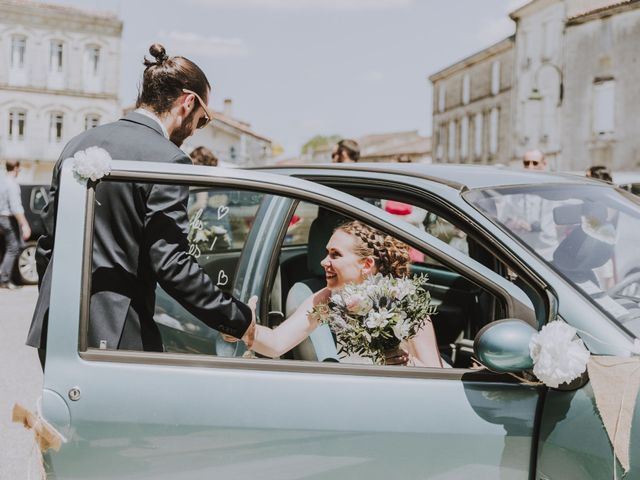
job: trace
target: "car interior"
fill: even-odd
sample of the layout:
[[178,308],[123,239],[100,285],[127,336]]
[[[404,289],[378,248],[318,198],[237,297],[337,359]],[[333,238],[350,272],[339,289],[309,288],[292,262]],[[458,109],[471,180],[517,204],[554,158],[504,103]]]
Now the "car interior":
[[[300,201],[291,209],[285,234],[281,241],[272,278],[266,278],[265,294],[269,293],[268,313],[262,323],[274,328],[292,313],[304,299],[325,286],[325,273],[319,262],[326,256],[326,245],[335,228],[349,219],[337,213],[307,202]],[[472,365],[473,341],[477,332],[489,322],[505,317],[506,310],[501,299],[447,266],[429,257],[428,252],[412,251],[411,274],[426,274],[428,278],[426,287],[438,309],[432,319],[442,357],[451,366],[465,369]],[[191,224],[190,245],[201,266],[221,289],[230,292],[247,236],[262,199],[260,195],[218,191],[206,193],[206,189],[199,189],[207,198],[197,199],[198,189],[193,189],[189,204]],[[397,202],[394,208],[400,213],[403,208],[420,212],[420,228],[462,250],[477,261],[508,278],[530,295],[540,317],[544,317],[545,307],[537,292],[504,264],[469,228],[459,228],[461,221],[442,214],[441,210],[419,203],[401,204],[408,196],[385,190],[386,198],[376,198],[371,191],[350,192],[382,208],[390,200]],[[236,345],[231,352],[223,353],[230,346],[220,341],[219,335],[190,314],[159,288],[156,303],[156,321],[161,329],[166,351],[220,355],[239,355],[243,350]],[[334,337],[328,326],[323,325],[301,344],[285,354],[282,359],[337,362],[339,358]],[[231,212],[223,222],[219,217],[222,206]]]
[[[447,362],[453,366],[463,368],[471,366],[472,347],[475,334],[487,323],[504,316],[504,308],[501,301],[485,289],[425,255],[417,255],[421,260],[412,262],[410,271],[414,274],[426,274],[428,278],[427,288],[438,307],[438,312],[432,319],[437,336],[440,350]],[[309,226],[308,243],[291,246],[283,245],[280,257],[280,269],[275,281],[280,283],[276,290],[282,294],[281,304],[286,306],[286,316],[290,315],[301,302],[312,292],[317,291],[325,286],[324,273],[320,263],[326,254],[325,245],[336,227],[348,220],[343,216],[319,207],[316,217]],[[331,351],[318,333],[287,354],[285,358],[308,360],[333,361],[334,357],[325,357],[326,353],[315,355],[314,349],[321,348],[323,352]],[[496,257],[479,243],[471,238],[467,238],[470,255],[495,269],[499,266]]]

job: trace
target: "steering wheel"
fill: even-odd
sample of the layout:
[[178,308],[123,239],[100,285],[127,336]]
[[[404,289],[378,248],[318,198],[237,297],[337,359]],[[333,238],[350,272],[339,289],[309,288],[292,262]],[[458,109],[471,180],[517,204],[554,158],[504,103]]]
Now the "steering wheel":
[[629,286],[635,283],[640,282],[640,271],[635,271],[629,275],[619,283],[614,286],[610,288],[605,292],[608,296],[613,297],[626,297],[631,298],[636,300],[640,300],[639,296],[630,295],[623,293],[623,290]]

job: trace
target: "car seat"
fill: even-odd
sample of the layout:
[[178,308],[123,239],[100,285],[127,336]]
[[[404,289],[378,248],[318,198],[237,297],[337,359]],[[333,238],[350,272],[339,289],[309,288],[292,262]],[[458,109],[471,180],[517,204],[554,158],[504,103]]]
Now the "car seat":
[[[348,221],[346,217],[324,209],[319,209],[317,218],[313,220],[310,227],[307,251],[307,269],[310,276],[295,283],[286,295],[285,312],[287,318],[291,316],[303,301],[315,292],[320,290],[326,286],[325,272],[320,263],[326,255],[326,245],[334,231],[338,226]],[[311,335],[293,350],[294,359],[300,360],[323,361],[338,361],[338,356],[335,341],[328,325],[321,325],[313,331]]]

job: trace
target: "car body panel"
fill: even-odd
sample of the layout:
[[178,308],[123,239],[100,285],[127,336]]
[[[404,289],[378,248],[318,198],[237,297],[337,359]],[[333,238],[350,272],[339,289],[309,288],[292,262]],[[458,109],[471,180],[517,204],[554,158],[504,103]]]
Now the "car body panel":
[[[548,391],[545,387],[520,384],[511,377],[465,369],[410,369],[278,360],[231,358],[184,354],[87,350],[82,345],[89,297],[85,288],[90,269],[92,193],[72,175],[69,161],[62,168],[56,245],[44,383],[43,414],[67,439],[60,452],[49,452],[45,466],[59,479],[128,478],[311,478],[356,478],[387,479],[392,476],[439,479],[474,478],[528,479],[533,478],[570,478],[576,470],[594,480],[607,469],[598,462],[613,462],[611,449],[593,406],[593,395],[588,385],[576,391]],[[509,298],[509,310],[526,314],[530,323],[537,323],[528,296],[506,279],[434,237],[354,197],[303,180],[259,172],[176,165],[115,161],[111,179],[146,181],[177,179],[191,184],[252,187],[317,202],[346,214],[358,212],[358,217],[399,237]],[[374,183],[392,180],[439,198],[495,243],[496,250],[524,264],[557,302],[559,315],[583,330],[585,343],[596,353],[625,354],[631,339],[541,260],[472,208],[460,194],[469,187],[455,182],[451,173],[444,183],[423,177],[409,178],[382,171],[354,174]],[[273,261],[274,236],[283,229],[274,223],[249,234],[261,255],[245,250],[239,258],[234,290],[244,300],[263,289]],[[291,202],[274,199],[271,219],[285,219]],[[632,433],[632,447],[638,447],[638,410]],[[600,468],[580,469],[583,461],[595,461]],[[317,170],[318,176],[338,178],[332,171]],[[483,175],[474,185],[490,182],[491,175]],[[525,182],[519,174],[508,177],[509,182]],[[628,478],[639,478],[636,462]],[[579,443],[588,435],[592,442],[584,448]],[[261,299],[260,314],[267,315],[265,302]]]

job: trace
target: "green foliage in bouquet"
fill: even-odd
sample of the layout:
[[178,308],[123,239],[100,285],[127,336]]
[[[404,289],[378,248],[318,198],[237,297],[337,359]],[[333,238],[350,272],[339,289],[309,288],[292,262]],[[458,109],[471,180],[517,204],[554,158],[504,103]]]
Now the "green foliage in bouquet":
[[367,278],[364,282],[357,284],[349,284],[332,294],[328,303],[319,304],[312,309],[309,315],[318,322],[327,323],[338,338],[339,353],[349,355],[355,354],[372,359],[375,364],[384,364],[385,350],[396,348],[402,340],[406,340],[414,336],[436,311],[436,307],[432,303],[430,294],[424,287],[427,280],[426,274],[399,278],[377,274]]

